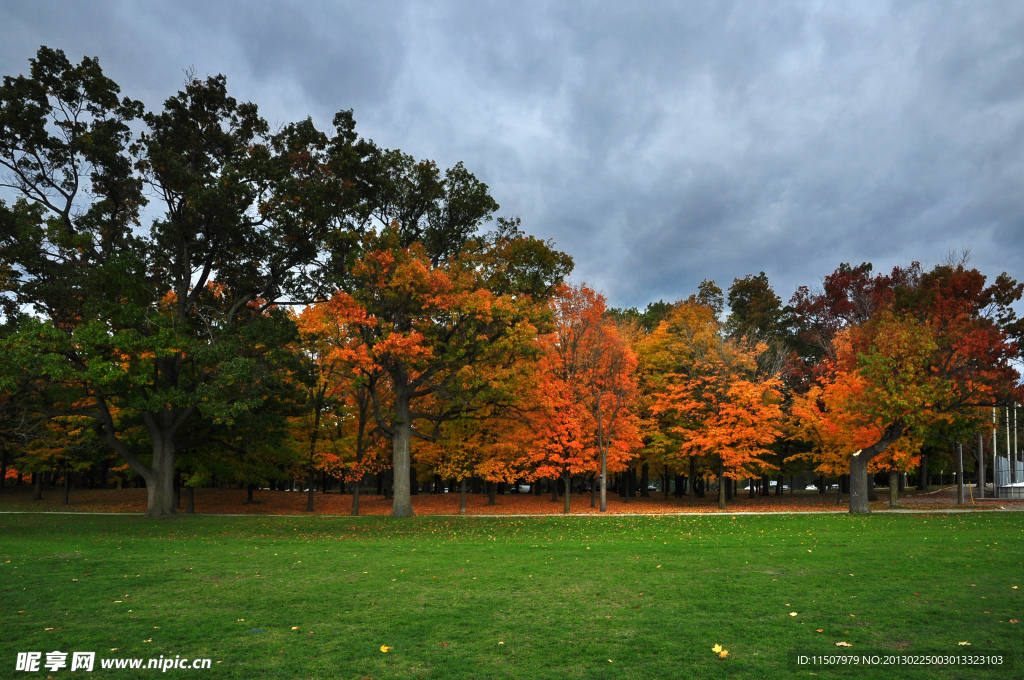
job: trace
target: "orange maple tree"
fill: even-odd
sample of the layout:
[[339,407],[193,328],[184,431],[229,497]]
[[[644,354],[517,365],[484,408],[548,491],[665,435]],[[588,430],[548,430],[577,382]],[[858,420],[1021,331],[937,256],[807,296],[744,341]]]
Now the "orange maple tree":
[[[772,452],[767,448],[781,436],[780,382],[777,376],[758,375],[757,356],[768,348],[763,344],[752,346],[725,336],[711,309],[690,300],[676,306],[665,321],[643,343],[643,354],[654,385],[650,412],[659,418],[669,455],[694,462],[698,457],[709,458],[717,468],[719,477],[737,479],[770,465],[758,457]],[[719,504],[724,508],[726,499],[724,484],[719,484]]]

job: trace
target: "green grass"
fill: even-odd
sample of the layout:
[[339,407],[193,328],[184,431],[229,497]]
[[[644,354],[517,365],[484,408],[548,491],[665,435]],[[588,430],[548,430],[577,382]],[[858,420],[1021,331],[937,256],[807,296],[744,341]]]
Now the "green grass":
[[[1024,675],[1024,667],[997,670],[920,668],[794,669],[792,653],[835,653],[837,640],[852,643],[851,651],[974,653],[1019,649],[1024,624],[1009,624],[1011,618],[1024,619],[1024,584],[1024,514],[820,516],[816,515],[568,518],[453,518],[247,517],[179,516],[165,520],[104,516],[0,515],[0,677],[34,677],[14,671],[16,651],[97,651],[101,657],[211,657],[213,671],[168,670],[164,677],[251,678],[729,678],[848,677],[1006,678]],[[155,671],[101,671],[98,660],[92,678],[154,677]],[[710,652],[716,642],[731,652],[725,660]]]

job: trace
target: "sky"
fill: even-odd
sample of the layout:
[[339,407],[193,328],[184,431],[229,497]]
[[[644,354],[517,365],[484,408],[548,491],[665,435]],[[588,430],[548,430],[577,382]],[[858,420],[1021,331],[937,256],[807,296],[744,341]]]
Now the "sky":
[[764,271],[784,302],[800,284],[814,287],[841,263],[873,262],[879,271],[918,260],[929,267],[968,247],[972,264],[991,276],[1004,271],[1024,279],[1024,4],[1018,1],[914,2],[837,1],[563,2],[414,1],[192,2],[65,2],[0,0],[0,75],[22,74],[40,45],[63,49],[73,61],[93,55],[127,95],[154,109],[183,85],[188,68],[202,76],[223,73],[234,97],[255,102],[272,125],[311,117],[324,130],[338,110],[353,109],[360,135],[448,167],[460,161],[490,188],[502,215],[522,217],[524,230],[552,241],[576,259],[573,281],[588,283],[606,295],[612,307],[686,298],[707,278],[727,289],[735,278]]

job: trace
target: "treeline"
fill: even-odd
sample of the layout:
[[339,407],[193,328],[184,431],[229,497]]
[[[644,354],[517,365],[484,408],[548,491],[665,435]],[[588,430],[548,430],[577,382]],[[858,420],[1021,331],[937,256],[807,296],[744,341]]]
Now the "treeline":
[[726,293],[708,280],[688,299],[638,310],[607,310],[603,298],[585,285],[567,285],[572,258],[522,231],[518,218],[502,218],[488,188],[460,164],[446,170],[358,137],[351,111],[338,112],[326,133],[308,119],[272,130],[254,105],[229,97],[224,77],[192,78],[156,112],[124,96],[92,58],[73,65],[60,50],[40,49],[27,76],[6,77],[0,92],[0,160],[13,203],[0,202],[0,386],[3,477],[32,474],[105,480],[114,474],[144,479],[150,516],[172,513],[177,506],[176,483],[188,489],[215,482],[277,487],[303,480],[311,493],[317,477],[349,485],[357,513],[359,488],[371,477],[393,494],[395,516],[412,515],[411,494],[422,485],[477,480],[495,485],[550,478],[555,495],[585,485],[604,510],[610,474],[627,493],[653,470],[667,482],[719,477],[723,505],[741,478],[765,479],[802,470],[849,476],[851,509],[866,512],[871,473],[904,472],[984,429],[990,407],[1016,398],[1019,324],[1012,311],[1023,287],[1004,274],[991,281],[959,260],[926,271],[915,265],[877,276],[868,265],[840,267],[817,292],[802,287],[785,306],[762,274],[736,280]]

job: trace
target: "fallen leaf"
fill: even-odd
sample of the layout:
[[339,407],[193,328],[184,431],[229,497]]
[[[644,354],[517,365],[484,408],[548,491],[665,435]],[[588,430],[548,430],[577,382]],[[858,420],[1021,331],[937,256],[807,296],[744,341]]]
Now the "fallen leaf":
[[245,621],[245,619],[237,619],[240,621]]
[[720,659],[721,658],[726,658],[729,654],[728,650],[722,650],[719,654]]
[[295,626],[291,627],[291,630],[298,630],[299,628],[299,626]]
[[148,643],[153,641],[151,640],[153,639],[148,639],[146,640],[142,641]]
[[715,653],[720,653],[723,649],[721,645],[720,644],[716,644],[712,647],[712,651]]
[[1017,619],[1010,619],[1008,623],[1015,624],[1019,623],[1019,620]]
[[52,627],[48,627],[43,630],[48,631],[54,630],[54,628]]
[[963,646],[970,646],[971,643],[967,641],[962,641],[958,643],[958,645]]
[[500,640],[498,644],[500,645],[504,645],[505,643],[501,641]]
[[817,632],[821,633],[825,631],[822,629],[817,629]]
[[383,645],[379,648],[381,652],[386,653],[392,649],[393,648],[385,645]]
[[840,647],[852,647],[852,644],[849,643],[844,641],[840,641],[840,642],[835,643],[835,646]]
[[790,615],[791,617],[795,617],[799,615],[798,614],[797,612],[791,612]]

